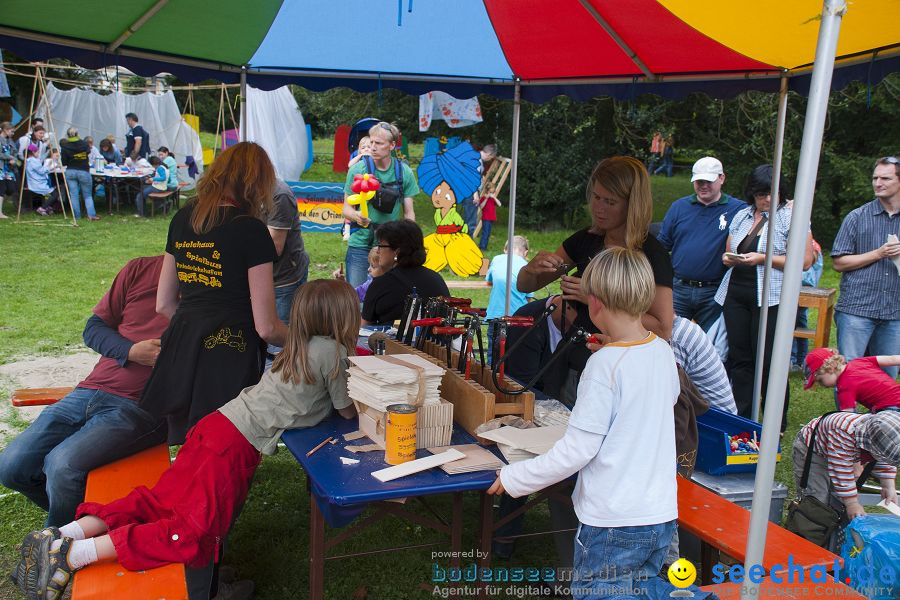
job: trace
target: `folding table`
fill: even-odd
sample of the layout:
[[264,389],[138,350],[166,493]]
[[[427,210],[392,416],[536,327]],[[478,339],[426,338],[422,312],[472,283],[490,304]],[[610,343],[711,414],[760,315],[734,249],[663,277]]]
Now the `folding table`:
[[[309,597],[313,600],[324,598],[324,560],[430,546],[435,543],[409,545],[327,557],[327,551],[388,515],[394,515],[446,534],[450,537],[450,551],[461,552],[463,524],[462,494],[467,491],[481,491],[479,524],[491,523],[492,498],[484,493],[496,478],[495,471],[484,471],[450,476],[438,468],[383,483],[371,476],[371,472],[387,467],[383,452],[351,453],[344,447],[369,442],[367,438],[350,442],[343,440],[343,434],[358,430],[357,420],[334,416],[315,427],[285,431],[282,440],[307,473],[310,504],[310,545],[309,549],[310,581]],[[385,501],[406,498],[419,500],[425,504],[424,497],[438,494],[453,494],[451,516],[449,522],[429,507],[433,518],[414,513],[401,504]],[[376,511],[332,538],[325,538],[326,521],[331,527],[347,527],[370,505]],[[455,426],[451,444],[475,443],[471,435]],[[330,436],[338,440],[336,444],[327,443],[308,458],[305,454]],[[360,460],[356,465],[345,465],[339,460],[341,456]],[[450,566],[459,567],[459,554],[455,554]],[[430,455],[426,450],[418,450],[417,457]]]

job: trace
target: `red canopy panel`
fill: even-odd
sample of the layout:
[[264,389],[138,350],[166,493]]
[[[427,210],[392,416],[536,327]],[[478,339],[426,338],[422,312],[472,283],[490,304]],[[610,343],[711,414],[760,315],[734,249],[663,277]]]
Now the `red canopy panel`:
[[[579,0],[483,0],[508,62],[517,76],[527,80],[570,77],[607,77],[641,75],[642,71]],[[654,74],[714,73],[736,71],[772,71],[775,67],[748,58],[703,35],[680,20],[655,0],[586,0]]]

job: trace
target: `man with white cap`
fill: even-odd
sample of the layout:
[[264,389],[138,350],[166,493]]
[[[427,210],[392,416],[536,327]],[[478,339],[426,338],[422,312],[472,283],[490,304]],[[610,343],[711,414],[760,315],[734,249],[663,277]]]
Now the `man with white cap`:
[[726,269],[721,261],[721,254],[725,246],[731,219],[746,204],[721,191],[725,176],[722,164],[717,158],[707,156],[696,161],[692,169],[692,181],[695,193],[676,200],[670,207],[664,218],[658,239],[670,252],[675,277],[673,283],[673,302],[675,313],[683,318],[695,321],[704,331],[708,331],[721,314],[721,307],[714,301],[714,295]]

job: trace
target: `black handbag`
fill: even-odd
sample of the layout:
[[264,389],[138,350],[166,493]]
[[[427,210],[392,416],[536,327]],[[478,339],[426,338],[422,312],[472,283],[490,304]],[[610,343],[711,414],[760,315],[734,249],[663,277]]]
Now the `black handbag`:
[[[803,490],[807,487],[815,445],[815,439],[818,428],[825,416],[841,411],[833,411],[823,414],[811,433],[803,470],[798,492],[801,496],[799,500],[793,500],[789,506],[784,528],[823,548],[827,548],[833,534],[847,522],[844,508],[837,509],[811,495],[803,495]],[[870,475],[875,465],[874,461],[867,464],[857,483],[858,489]]]

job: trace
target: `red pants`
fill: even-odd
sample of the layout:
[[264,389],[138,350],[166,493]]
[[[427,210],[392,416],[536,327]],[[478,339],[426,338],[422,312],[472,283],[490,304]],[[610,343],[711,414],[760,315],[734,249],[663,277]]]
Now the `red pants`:
[[172,465],[161,477],[154,488],[138,487],[125,497],[105,505],[90,502],[82,503],[76,511],[76,519],[89,514],[105,521],[120,563],[130,571],[144,570],[170,563],[181,563],[194,568],[204,567],[217,552],[221,538],[228,532],[235,514],[245,501],[253,476],[261,458],[259,453],[223,414],[216,411],[201,420],[188,432],[186,441]]

